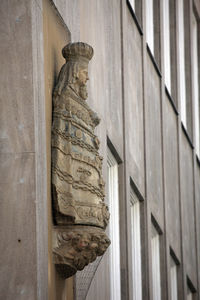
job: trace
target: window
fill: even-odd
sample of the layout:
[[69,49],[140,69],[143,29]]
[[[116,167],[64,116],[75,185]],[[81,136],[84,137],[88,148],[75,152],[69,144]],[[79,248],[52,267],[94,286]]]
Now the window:
[[178,298],[178,292],[177,275],[178,275],[177,272],[177,265],[173,257],[171,255],[170,258],[170,274],[171,290],[171,300],[177,300]]
[[160,237],[158,232],[154,225],[152,223],[151,234],[151,244],[152,262],[152,275],[153,293],[153,299],[156,300],[161,300],[161,282],[160,263]]
[[130,194],[131,216],[131,230],[132,252],[132,267],[133,285],[132,283],[133,291],[133,299],[136,300],[142,300],[142,281],[141,250],[141,239],[140,218],[140,202],[131,187]]
[[150,55],[153,59],[159,72],[160,62],[160,0],[146,0],[146,39],[148,47],[146,48],[150,50]]
[[164,38],[164,62],[165,78],[165,82],[168,89],[171,94],[171,72],[170,49],[170,11],[169,0],[164,0],[163,11]]
[[184,39],[185,41],[184,26],[184,5],[183,0],[179,0],[178,3],[178,11],[179,15],[178,20],[178,26],[179,40],[178,45],[179,45],[178,49],[179,55],[179,64],[180,86],[180,103],[181,119],[186,129],[187,127],[186,108],[186,93],[185,66],[185,44]]
[[200,157],[200,116],[199,118],[200,112],[199,92],[199,73],[198,67],[199,69],[198,52],[198,24],[195,16],[193,11],[192,18],[192,40],[193,60],[193,77],[194,105],[194,114],[195,124],[195,136],[196,152],[199,157]]
[[118,164],[108,147],[107,156],[108,154],[107,163],[108,185],[108,194],[110,213],[109,231],[109,235],[111,240],[111,244],[109,248],[110,254],[110,273],[111,291],[110,300],[121,300],[121,288],[120,283],[121,285],[120,270],[120,242],[119,219],[119,198],[118,187],[119,189],[118,182]]
[[154,53],[154,0],[147,0],[146,3],[146,36],[148,45],[153,55]]

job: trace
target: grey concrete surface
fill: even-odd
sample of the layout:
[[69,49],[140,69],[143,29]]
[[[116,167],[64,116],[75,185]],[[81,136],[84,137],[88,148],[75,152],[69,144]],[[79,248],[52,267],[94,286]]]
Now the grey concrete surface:
[[167,217],[167,233],[169,237],[169,242],[178,259],[181,260],[180,220],[179,195],[179,190],[178,157],[178,138],[177,117],[173,110],[171,104],[167,98],[163,102],[163,118],[164,146],[164,150],[165,180],[165,201]]

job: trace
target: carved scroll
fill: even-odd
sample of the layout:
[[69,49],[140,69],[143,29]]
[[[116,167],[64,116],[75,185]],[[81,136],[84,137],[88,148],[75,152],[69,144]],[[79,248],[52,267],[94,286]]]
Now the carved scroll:
[[100,142],[94,131],[95,127],[99,124],[100,120],[96,114],[89,107],[85,101],[87,97],[88,64],[93,55],[93,51],[92,47],[84,43],[71,43],[63,48],[62,52],[66,62],[61,69],[53,97],[52,153],[52,188],[54,219],[57,226],[54,232],[54,244],[53,248],[54,262],[62,276],[66,278],[75,274],[77,270],[81,270],[89,263],[96,259],[97,255],[103,255],[110,243],[104,231],[108,223],[109,217],[108,206],[104,203],[105,191],[104,193],[105,184],[102,177],[102,158],[98,151]]

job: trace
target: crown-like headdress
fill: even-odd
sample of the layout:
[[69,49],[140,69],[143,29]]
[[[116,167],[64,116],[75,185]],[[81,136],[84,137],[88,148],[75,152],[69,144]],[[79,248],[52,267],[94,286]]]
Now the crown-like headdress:
[[68,61],[74,60],[75,61],[79,60],[83,60],[87,62],[88,63],[91,59],[93,55],[93,48],[89,45],[85,43],[79,42],[75,42],[77,43],[70,43],[65,46],[62,50],[62,54],[64,58]]

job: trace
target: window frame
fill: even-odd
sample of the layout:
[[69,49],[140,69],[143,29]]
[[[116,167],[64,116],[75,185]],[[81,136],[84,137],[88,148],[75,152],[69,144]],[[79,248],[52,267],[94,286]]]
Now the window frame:
[[[158,224],[152,214],[151,216],[151,265],[152,285],[152,291],[153,299],[156,300],[161,300],[162,298],[162,281],[161,264],[161,259],[162,255],[161,251],[162,247],[162,243],[161,238],[162,232]],[[153,253],[153,249],[154,249],[158,252],[157,253]],[[155,266],[154,264],[155,261]]]

